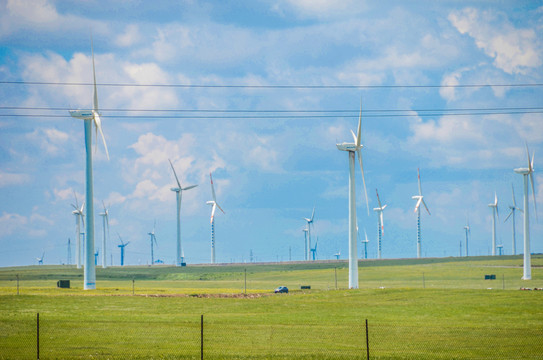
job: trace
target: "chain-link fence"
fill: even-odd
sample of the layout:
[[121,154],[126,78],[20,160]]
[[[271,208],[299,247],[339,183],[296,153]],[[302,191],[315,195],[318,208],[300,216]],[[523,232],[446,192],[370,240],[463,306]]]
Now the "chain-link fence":
[[35,314],[23,317],[18,316],[0,323],[0,359],[219,359],[488,359],[543,359],[543,328],[541,324],[532,327],[520,326],[516,328],[495,328],[490,324],[480,324],[476,326],[433,326],[426,321],[416,326],[363,320],[354,323],[340,318],[333,324],[329,319],[321,323],[293,321],[286,319],[279,319],[272,324],[261,323],[250,315],[240,315],[243,319],[232,320],[219,314],[191,315],[174,321],[164,318],[143,322],[133,321],[129,318],[120,318],[113,321],[105,321],[56,317],[52,319]]

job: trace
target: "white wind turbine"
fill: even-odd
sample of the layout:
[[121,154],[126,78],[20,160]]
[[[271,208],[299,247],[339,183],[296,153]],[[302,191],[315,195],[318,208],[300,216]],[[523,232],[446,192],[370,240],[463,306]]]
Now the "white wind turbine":
[[42,256],[41,258],[36,258],[37,262],[38,260],[38,265],[43,265],[43,261],[45,252],[44,253],[43,251]]
[[171,191],[174,191],[176,193],[177,207],[177,237],[176,260],[176,265],[180,267],[183,261],[185,261],[181,259],[184,258],[181,241],[180,213],[181,209],[182,195],[182,191],[189,190],[198,186],[199,185],[193,185],[186,187],[182,187],[176,174],[176,172],[170,159],[168,159],[170,163],[173,172],[176,180],[177,186],[176,188],[171,188]]
[[413,198],[411,199],[417,200],[417,202],[414,210],[417,214],[417,258],[421,258],[421,230],[420,217],[421,213],[420,209],[420,205],[423,204],[429,215],[431,215],[427,206],[423,198],[421,186],[420,169],[417,169],[418,175],[418,184],[419,194],[411,197]]
[[498,199],[496,193],[495,194],[495,199],[494,203],[490,204],[488,204],[488,207],[492,208],[493,215],[492,226],[492,256],[496,256],[496,217],[497,215],[499,219],[498,204]]
[[[152,232],[149,232],[148,235],[150,235],[151,254],[151,265],[155,264],[154,263],[154,245],[158,246],[156,239],[155,232],[156,224],[156,220],[155,220]],[[184,253],[182,256],[183,259],[184,255]],[[183,261],[182,259],[181,262]]]
[[103,220],[103,231],[102,252],[102,268],[107,268],[106,259],[106,250],[107,238],[109,235],[109,214],[108,210],[105,206],[105,203],[102,201],[104,212],[99,214],[99,216],[102,216]]
[[311,248],[311,226],[314,220],[315,208],[314,206],[311,218],[303,218],[307,223],[307,229],[306,248],[306,259],[304,260],[310,260]]
[[87,204],[86,243],[86,248],[84,262],[84,290],[91,290],[96,289],[96,272],[94,262],[94,219],[93,196],[92,152],[92,129],[94,123],[96,136],[100,133],[108,160],[109,156],[105,139],[102,129],[98,103],[94,58],[93,47],[91,37],[91,45],[93,72],[93,110],[70,110],[70,116],[84,120],[86,157],[86,194]]
[[509,205],[509,209],[511,210],[509,214],[504,221],[505,223],[511,216],[512,220],[512,255],[516,255],[516,234],[515,215],[515,211],[518,210],[523,213],[523,210],[517,207],[516,202],[513,185],[512,183],[512,193],[513,205]]
[[537,220],[537,213],[534,181],[533,177],[534,167],[534,154],[532,154],[531,160],[527,144],[526,147],[528,166],[527,168],[518,168],[513,170],[517,173],[523,175],[524,195],[524,249],[523,272],[522,280],[531,280],[531,264],[530,241],[529,216],[529,193],[528,180],[531,184],[534,206],[534,210]]
[[469,242],[470,228],[469,223],[469,219],[467,219],[467,223],[465,227],[464,225],[465,235],[465,243],[466,257],[469,256],[469,247],[468,249]]
[[361,107],[360,111],[357,136],[351,131],[354,139],[354,143],[350,143],[344,142],[336,145],[338,150],[348,152],[349,166],[349,289],[356,289],[359,287],[358,282],[358,270],[357,247],[357,234],[356,207],[355,184],[355,153],[357,153],[362,175],[368,215],[369,215],[369,206],[366,189],[361,151],[363,147],[361,143]]
[[85,204],[84,201],[79,208],[77,197],[74,190],[74,195],[76,204],[71,204],[74,209],[72,213],[76,218],[76,266],[78,269],[81,268],[81,221],[83,224],[85,226],[84,218],[84,214],[83,212]]
[[214,216],[216,208],[219,208],[223,214],[225,213],[216,200],[216,198],[211,172],[210,174],[211,188],[212,192],[212,196],[213,200],[205,202],[207,203],[205,204],[212,205],[211,217],[210,221],[211,225],[211,264],[215,263],[215,246],[214,225]]
[[381,204],[377,189],[376,190],[377,198],[379,206],[379,207],[373,209],[378,215],[378,259],[381,259],[382,241],[382,236],[384,233],[384,229],[383,212],[387,205],[383,205]]
[[[365,235],[365,239],[360,242],[364,244],[364,258],[367,259],[367,253],[368,255],[367,246],[369,242],[369,238],[368,240],[366,229],[364,229]],[[358,232],[358,227],[357,230]]]
[[308,231],[310,231],[306,228],[303,229],[304,235],[304,241],[305,239],[304,246],[304,260],[306,260],[306,262],[309,258],[308,251]]

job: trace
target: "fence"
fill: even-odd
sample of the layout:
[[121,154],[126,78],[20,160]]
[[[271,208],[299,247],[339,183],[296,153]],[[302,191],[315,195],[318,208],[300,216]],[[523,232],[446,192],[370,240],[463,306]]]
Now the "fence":
[[543,359],[543,334],[541,326],[500,329],[484,324],[477,327],[453,325],[445,327],[422,323],[418,326],[362,320],[348,325],[344,319],[338,319],[332,327],[329,320],[318,323],[279,319],[273,324],[263,324],[249,315],[240,315],[240,319],[223,318],[220,314],[190,315],[180,320],[170,321],[167,314],[159,319],[144,322],[121,318],[111,321],[99,321],[86,318],[76,320],[55,316],[54,320],[35,314],[31,317],[16,318],[0,323],[0,359],[79,359],[83,358],[102,359]]

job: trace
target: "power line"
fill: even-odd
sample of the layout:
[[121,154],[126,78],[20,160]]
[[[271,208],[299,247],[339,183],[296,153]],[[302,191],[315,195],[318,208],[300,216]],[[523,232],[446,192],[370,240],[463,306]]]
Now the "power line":
[[[216,85],[194,84],[140,84],[118,83],[97,83],[96,86],[117,87],[154,87],[177,88],[214,88],[269,89],[400,89],[404,88],[408,89],[425,88],[471,88],[494,87],[542,87],[543,84],[539,83],[503,84],[473,84],[441,85]],[[94,86],[94,83],[76,82],[50,82],[28,81],[0,81],[0,84],[23,85],[34,85],[77,86]]]

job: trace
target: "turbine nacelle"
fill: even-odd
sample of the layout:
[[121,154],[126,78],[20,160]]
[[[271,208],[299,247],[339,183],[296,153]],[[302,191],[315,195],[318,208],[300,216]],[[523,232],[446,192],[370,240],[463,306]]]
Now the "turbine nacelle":
[[354,152],[359,150],[363,148],[363,146],[362,145],[358,146],[354,143],[347,143],[346,142],[342,143],[336,144],[336,148],[337,146],[338,150],[345,151],[349,151]]
[[94,112],[91,110],[69,110],[70,115],[75,118],[77,118],[83,120],[92,120],[94,117]]

